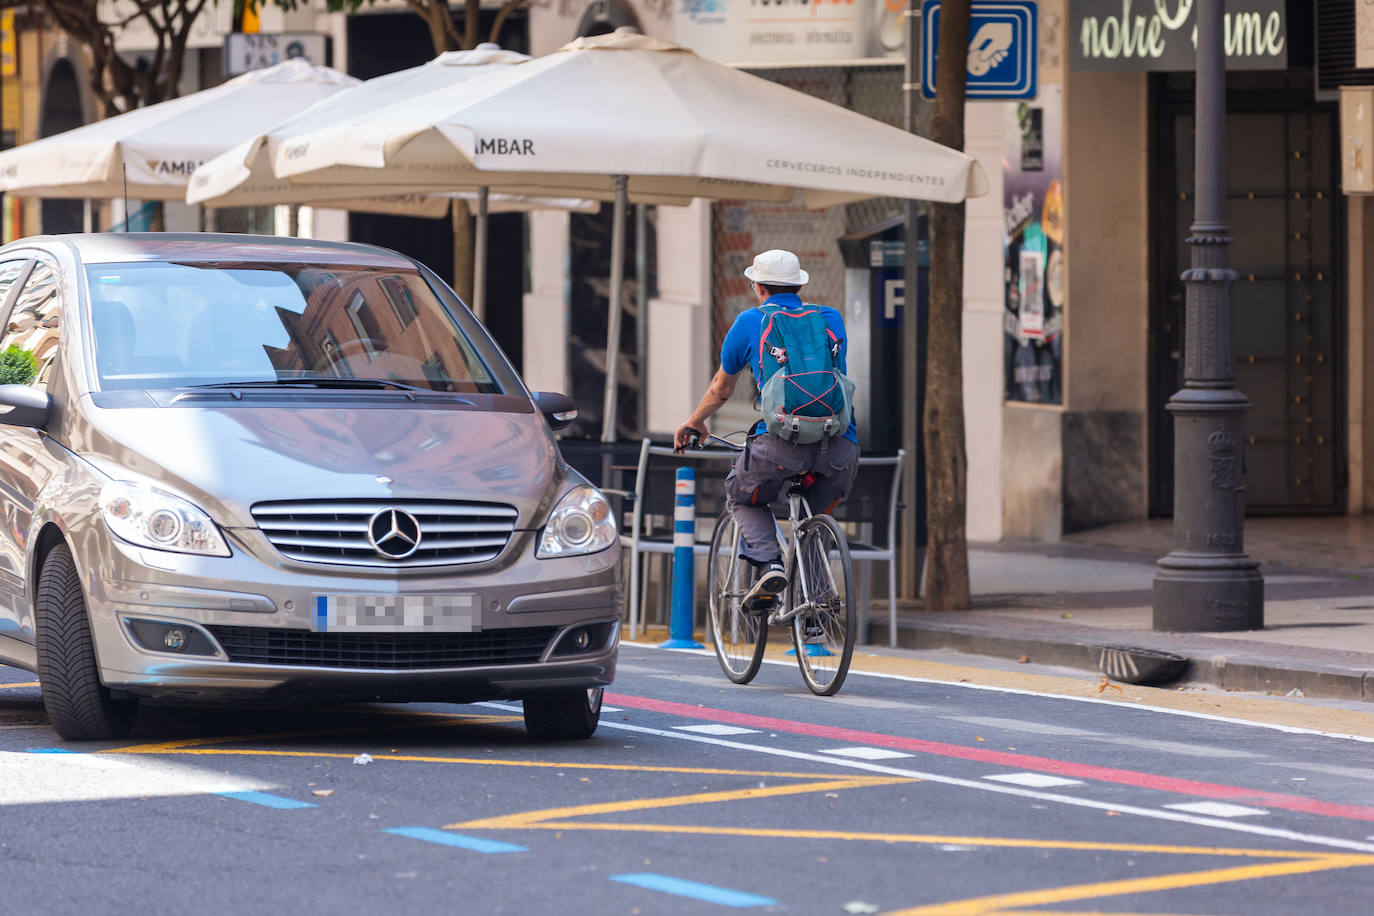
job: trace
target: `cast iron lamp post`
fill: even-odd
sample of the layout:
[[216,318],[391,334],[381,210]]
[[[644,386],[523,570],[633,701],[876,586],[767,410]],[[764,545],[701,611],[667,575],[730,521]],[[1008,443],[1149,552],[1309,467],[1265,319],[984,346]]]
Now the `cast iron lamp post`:
[[1174,418],[1175,501],[1172,550],[1159,562],[1153,585],[1153,626],[1154,630],[1211,631],[1255,629],[1263,627],[1263,581],[1256,563],[1243,552],[1245,456],[1242,418],[1250,406],[1246,396],[1234,388],[1234,309],[1230,293],[1236,273],[1228,268],[1229,229],[1225,213],[1226,114],[1223,33],[1224,0],[1199,0],[1197,18],[1195,170],[1195,216],[1189,240],[1192,267],[1183,274],[1186,290],[1185,386],[1169,400],[1168,409]]

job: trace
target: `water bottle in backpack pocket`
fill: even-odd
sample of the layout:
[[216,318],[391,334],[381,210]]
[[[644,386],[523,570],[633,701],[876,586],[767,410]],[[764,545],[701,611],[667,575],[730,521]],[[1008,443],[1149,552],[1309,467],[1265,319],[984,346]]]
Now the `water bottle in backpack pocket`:
[[760,362],[763,377],[760,381],[762,413],[768,432],[788,441],[804,444],[844,434],[851,423],[854,384],[839,370],[839,356],[843,342],[831,332],[819,307],[805,304],[800,310],[789,310],[777,305],[764,305],[760,342]]

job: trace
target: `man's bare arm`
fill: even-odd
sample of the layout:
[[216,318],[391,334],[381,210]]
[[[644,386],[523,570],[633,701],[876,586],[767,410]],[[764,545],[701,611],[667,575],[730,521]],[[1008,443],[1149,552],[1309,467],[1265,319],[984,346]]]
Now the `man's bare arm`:
[[705,421],[731,398],[737,382],[738,374],[728,374],[722,369],[718,369],[703,395],[699,404],[688,419],[677,431],[674,438],[674,447],[680,450],[690,445],[693,432],[704,437],[706,433]]

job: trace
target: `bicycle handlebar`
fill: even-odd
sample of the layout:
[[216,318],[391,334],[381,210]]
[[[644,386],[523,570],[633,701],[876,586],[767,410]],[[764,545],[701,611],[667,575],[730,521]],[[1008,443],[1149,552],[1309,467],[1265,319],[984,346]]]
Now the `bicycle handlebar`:
[[[714,440],[724,446],[737,451],[743,451],[745,446],[713,434],[707,433],[705,438],[709,440]],[[708,446],[703,443],[702,437],[694,432],[691,436],[688,448],[692,450],[700,450],[704,449]]]

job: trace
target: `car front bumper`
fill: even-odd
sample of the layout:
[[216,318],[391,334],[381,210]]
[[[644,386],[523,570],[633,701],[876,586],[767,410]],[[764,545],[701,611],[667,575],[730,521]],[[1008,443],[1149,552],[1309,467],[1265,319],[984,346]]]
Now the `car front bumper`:
[[[254,528],[229,531],[233,556],[220,558],[152,551],[124,543],[101,530],[88,540],[87,599],[101,679],[108,687],[143,696],[260,696],[273,699],[324,698],[465,701],[517,697],[544,690],[606,686],[614,679],[622,590],[618,546],[590,556],[535,560],[532,533],[518,532],[500,559],[480,566],[421,570],[339,567],[283,561]],[[441,622],[390,632],[337,629],[316,618],[322,596],[424,596],[452,601],[457,595],[472,612],[458,625]],[[167,648],[162,634],[175,629],[185,638],[181,649]],[[576,645],[582,631],[588,634],[586,647]]]

